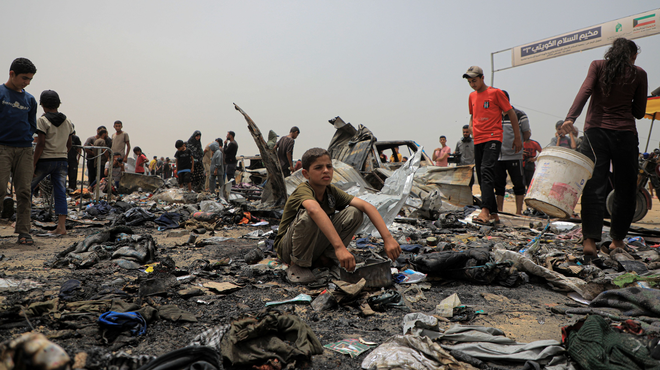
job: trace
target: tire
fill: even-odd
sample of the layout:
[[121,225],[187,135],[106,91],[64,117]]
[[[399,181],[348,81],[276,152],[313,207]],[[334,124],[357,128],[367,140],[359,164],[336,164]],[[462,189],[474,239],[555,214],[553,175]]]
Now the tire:
[[[636,192],[636,206],[635,211],[632,222],[637,222],[644,218],[648,211],[648,207],[647,200],[645,196],[641,191]],[[615,190],[612,190],[607,197],[606,202],[606,209],[610,215],[612,214],[614,198],[614,194]]]

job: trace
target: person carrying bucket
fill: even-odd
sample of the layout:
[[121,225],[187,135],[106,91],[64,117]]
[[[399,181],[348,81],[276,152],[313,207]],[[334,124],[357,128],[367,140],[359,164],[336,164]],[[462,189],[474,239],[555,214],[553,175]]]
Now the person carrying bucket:
[[517,115],[502,90],[487,86],[484,81],[483,70],[477,66],[471,66],[463,76],[474,90],[469,97],[469,111],[471,115],[469,130],[474,136],[474,148],[477,177],[481,189],[482,203],[481,213],[471,221],[478,224],[490,224],[499,221],[497,206],[494,189],[495,183],[495,169],[500,153],[503,138],[502,113],[504,113],[509,117],[514,134],[513,147],[515,153],[520,152],[522,148],[522,144]]
[[607,187],[607,176],[612,162],[615,194],[610,233],[612,240],[611,246],[601,249],[606,253],[615,248],[625,248],[624,239],[630,226],[635,211],[638,162],[638,139],[635,118],[640,119],[644,117],[646,106],[648,85],[646,72],[641,68],[634,65],[639,51],[638,46],[632,41],[619,37],[605,54],[604,60],[596,60],[591,63],[588,73],[573,103],[561,128],[561,134],[568,134],[574,129],[573,125],[589,98],[591,99],[585,120],[584,131],[584,139],[580,147],[580,152],[595,162],[592,178],[587,181],[583,192],[581,213],[583,228],[583,251],[587,261],[597,257],[596,244],[601,238]]

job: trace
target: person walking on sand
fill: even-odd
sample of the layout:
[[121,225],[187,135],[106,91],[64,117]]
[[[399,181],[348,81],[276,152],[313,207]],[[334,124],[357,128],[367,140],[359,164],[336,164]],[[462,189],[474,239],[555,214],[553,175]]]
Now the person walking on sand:
[[[523,159],[523,151],[515,152],[511,148],[514,137],[512,130],[511,123],[506,115],[502,115],[503,138],[500,156],[495,170],[496,176],[496,181],[495,190],[497,205],[499,213],[503,211],[506,184],[507,182],[507,172],[513,185],[513,191],[515,196],[516,210],[516,214],[522,215],[523,201],[525,193],[525,188],[523,167],[522,163]],[[531,135],[531,130],[529,124],[529,120],[525,112],[514,107],[514,110],[518,119],[521,137],[525,142]],[[510,95],[503,90],[508,100]]]
[[277,153],[278,158],[282,169],[284,177],[290,176],[294,168],[293,161],[293,153],[295,142],[300,133],[300,129],[296,126],[293,126],[287,136],[283,136],[277,143],[275,148]]
[[32,80],[37,71],[35,65],[29,60],[25,58],[17,58],[11,63],[8,81],[0,87],[0,194],[5,195],[11,174],[17,202],[15,233],[18,233],[18,244],[29,245],[35,244],[30,235],[30,215],[31,211],[30,188],[34,168],[33,153],[33,136],[36,130],[36,114],[38,105],[35,98],[25,90]]
[[75,190],[77,187],[77,180],[79,164],[82,149],[79,147],[83,144],[80,139],[76,134],[75,127],[72,122],[74,129],[72,137],[72,145],[67,155],[68,157],[68,186],[71,191]]
[[495,169],[500,153],[503,138],[502,113],[506,114],[510,120],[514,135],[512,148],[515,154],[522,149],[522,142],[516,113],[503,92],[499,89],[487,86],[484,81],[483,70],[477,66],[471,66],[463,76],[474,91],[469,95],[469,111],[471,116],[469,129],[474,138],[474,147],[477,178],[481,188],[482,198],[482,206],[480,214],[472,219],[473,223],[488,224],[492,222],[499,222],[497,206],[494,190],[495,182]]
[[613,168],[614,204],[611,219],[610,234],[612,241],[610,248],[604,247],[603,251],[608,253],[612,249],[626,247],[624,240],[634,216],[638,165],[638,138],[635,119],[642,119],[645,114],[648,86],[647,73],[641,68],[635,65],[639,50],[635,42],[619,37],[606,52],[603,60],[592,61],[585,79],[568,113],[559,133],[566,134],[573,132],[575,120],[579,117],[586,102],[590,99],[584,127],[584,139],[581,144],[580,152],[594,161],[595,166],[592,177],[586,182],[581,199],[581,214],[583,230],[583,251],[587,260],[597,257],[596,243],[601,239],[603,223],[603,213],[608,182],[607,178],[610,168],[610,161]]
[[50,175],[52,184],[55,207],[55,213],[58,218],[56,230],[49,234],[62,235],[66,234],[65,224],[67,216],[66,185],[68,152],[72,144],[73,126],[66,116],[58,111],[60,104],[59,94],[52,90],[44,90],[40,97],[40,104],[45,112],[37,121],[37,143],[34,153],[34,177],[31,183],[31,190],[33,194],[39,184],[46,176]]
[[176,163],[179,187],[182,188],[187,185],[189,193],[193,191],[192,186],[192,174],[194,170],[195,164],[191,150],[187,147],[186,143],[181,140],[177,140],[175,143],[175,147],[177,150],[174,155]]
[[145,154],[144,154],[139,146],[135,146],[137,147],[134,147],[133,151],[136,157],[135,166],[135,173],[138,174],[145,174],[145,164],[148,163],[148,160]]
[[220,185],[218,188],[219,190],[219,197],[225,198],[224,189],[224,157],[222,149],[223,144],[222,139],[218,138],[214,142],[210,144],[210,149],[213,154],[209,169],[210,173],[209,178],[209,192],[214,193],[216,189],[216,185],[219,181]]
[[462,128],[462,135],[461,139],[457,142],[454,154],[460,154],[460,160],[458,165],[469,165],[474,164],[474,145],[473,140],[471,136],[469,125],[464,125]]
[[186,148],[191,152],[195,164],[191,173],[191,185],[193,190],[197,191],[201,191],[205,190],[205,184],[204,167],[202,162],[204,154],[201,142],[201,131],[195,130],[193,134],[188,140],[186,144]]
[[226,167],[225,173],[227,181],[234,179],[237,165],[237,159],[236,157],[238,149],[238,145],[235,139],[235,131],[228,131],[226,137],[224,148],[224,156]]
[[116,132],[112,134],[112,153],[121,153],[123,157],[123,163],[127,162],[131,147],[130,143],[130,139],[128,133],[123,130],[123,124],[121,120],[116,120],[113,125]]

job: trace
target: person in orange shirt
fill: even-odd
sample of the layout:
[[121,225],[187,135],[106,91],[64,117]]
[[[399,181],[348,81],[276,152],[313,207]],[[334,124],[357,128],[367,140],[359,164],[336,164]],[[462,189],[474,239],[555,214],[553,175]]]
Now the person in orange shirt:
[[477,66],[471,66],[463,76],[474,91],[469,95],[469,111],[471,115],[469,130],[473,134],[474,142],[475,163],[478,181],[481,189],[482,204],[481,213],[471,221],[480,224],[490,224],[499,221],[496,199],[494,191],[495,179],[495,169],[500,153],[503,138],[502,117],[503,112],[509,117],[514,134],[514,139],[512,147],[517,154],[522,148],[522,144],[517,116],[502,90],[487,86],[484,81],[483,70]]

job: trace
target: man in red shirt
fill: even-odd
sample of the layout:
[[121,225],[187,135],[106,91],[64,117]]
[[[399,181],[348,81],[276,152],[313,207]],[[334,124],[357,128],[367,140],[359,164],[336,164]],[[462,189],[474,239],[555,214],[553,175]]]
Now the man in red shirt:
[[503,137],[502,114],[508,114],[514,134],[513,148],[516,153],[522,149],[522,144],[517,116],[502,90],[487,86],[484,81],[483,70],[477,66],[471,66],[463,76],[474,90],[469,97],[469,111],[471,116],[469,129],[473,136],[474,140],[475,163],[478,181],[481,189],[482,207],[480,215],[473,218],[473,222],[480,224],[488,224],[499,221],[497,206],[494,190],[495,178],[495,169],[499,156]]

